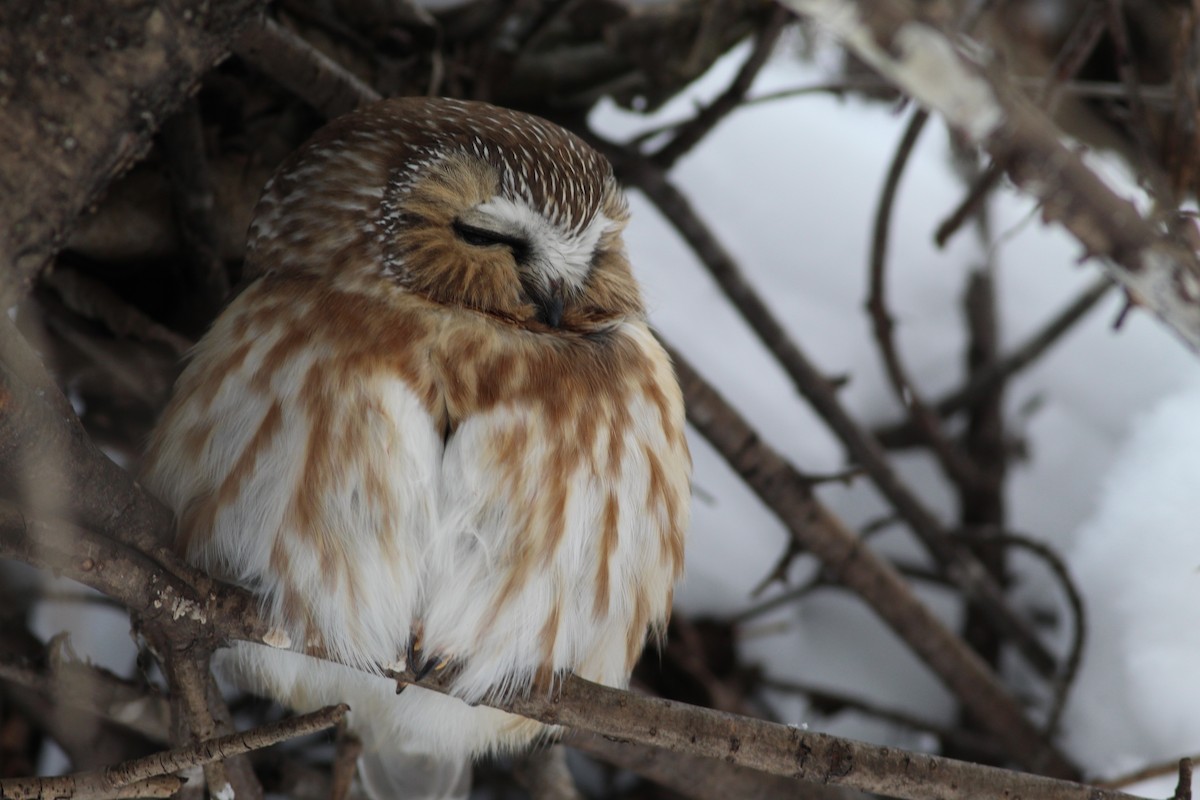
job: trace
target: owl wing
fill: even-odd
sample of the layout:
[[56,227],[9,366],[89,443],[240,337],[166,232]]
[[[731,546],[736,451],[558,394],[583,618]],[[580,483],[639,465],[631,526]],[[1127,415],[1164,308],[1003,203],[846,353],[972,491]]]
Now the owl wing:
[[306,292],[302,281],[279,281],[267,288],[262,279],[243,292],[198,346],[153,437],[144,472],[145,484],[177,512],[180,544],[194,563],[261,594],[268,614],[295,646],[317,645],[345,662],[366,668],[395,661],[405,650],[420,592],[422,536],[429,529],[441,442],[426,408],[401,372],[371,367],[361,347],[401,347],[401,342],[380,342],[376,331],[346,331],[369,307],[338,314],[352,321],[335,325],[315,319],[334,300]]
[[[466,698],[481,698],[489,689],[526,689],[534,678],[568,670],[611,685],[623,685],[646,640],[647,629],[663,626],[669,612],[673,585],[682,567],[683,534],[687,527],[690,469],[680,391],[665,353],[643,323],[629,321],[611,333],[609,355],[593,358],[567,356],[539,363],[532,356],[501,386],[485,386],[485,394],[509,397],[463,417],[447,442],[440,470],[437,529],[431,537],[421,614],[427,646],[463,663],[456,691]],[[460,375],[479,371],[460,354],[487,350],[462,346],[454,366]],[[546,382],[548,395],[522,383]]]

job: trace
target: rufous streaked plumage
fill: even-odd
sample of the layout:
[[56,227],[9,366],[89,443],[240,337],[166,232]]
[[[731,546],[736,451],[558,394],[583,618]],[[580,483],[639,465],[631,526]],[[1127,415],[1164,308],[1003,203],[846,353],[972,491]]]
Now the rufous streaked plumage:
[[[142,480],[178,514],[178,546],[192,562],[255,591],[292,649],[239,643],[222,660],[242,684],[299,711],[344,701],[368,751],[361,766],[369,790],[377,796],[463,797],[474,755],[519,748],[547,734],[543,725],[472,703],[487,696],[529,691],[568,671],[608,685],[623,686],[649,635],[662,634],[682,565],[691,475],[681,396],[666,354],[652,335],[621,239],[628,209],[608,162],[577,137],[539,118],[479,103],[406,97],[374,104],[330,123],[287,160],[266,187],[251,226],[245,273],[252,279],[198,344],[151,441]],[[375,671],[410,657],[456,664],[453,698],[413,687],[401,694]],[[363,672],[293,652],[307,646]]]

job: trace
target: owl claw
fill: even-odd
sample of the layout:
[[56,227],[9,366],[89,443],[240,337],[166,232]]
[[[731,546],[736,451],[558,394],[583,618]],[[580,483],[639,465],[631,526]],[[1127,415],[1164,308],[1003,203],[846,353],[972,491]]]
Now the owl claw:
[[434,657],[425,660],[416,672],[415,677],[418,682],[422,680],[432,672],[439,672],[445,669],[451,660],[449,657]]

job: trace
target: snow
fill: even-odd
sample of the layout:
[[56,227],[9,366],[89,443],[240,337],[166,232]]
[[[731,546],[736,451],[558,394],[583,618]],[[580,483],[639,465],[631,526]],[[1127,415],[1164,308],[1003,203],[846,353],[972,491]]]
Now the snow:
[[[1008,425],[1029,447],[1028,459],[1014,464],[1007,491],[1012,527],[1063,550],[1089,607],[1089,646],[1064,722],[1062,744],[1091,772],[1108,774],[1200,751],[1200,689],[1193,666],[1200,644],[1193,611],[1200,603],[1200,495],[1189,481],[1200,472],[1200,375],[1195,357],[1149,315],[1134,313],[1118,333],[1110,327],[1121,305],[1115,291],[1074,332],[1012,384],[1006,402]],[[870,227],[882,178],[909,114],[882,104],[811,95],[745,107],[723,123],[672,175],[799,343],[822,369],[851,379],[840,395],[851,413],[867,426],[893,422],[901,413],[883,374],[863,308]],[[684,244],[645,198],[634,195],[627,243],[657,326],[779,451],[805,472],[832,472],[843,465],[842,448],[798,395]],[[931,123],[915,150],[901,187],[892,228],[889,293],[900,349],[921,392],[930,400],[961,381],[964,339],[960,307],[967,271],[986,258],[974,234],[964,230],[942,251],[932,244],[932,230],[959,201],[965,190],[950,161],[946,133]],[[954,704],[934,678],[856,598],[828,589],[748,624],[742,643],[744,656],[772,675],[851,694],[937,722],[953,721]],[[686,580],[676,597],[685,613],[726,615],[753,605],[749,593],[771,569],[787,541],[784,529],[698,435],[692,437],[697,489]],[[1020,343],[1097,278],[1095,265],[1075,266],[1081,247],[1061,231],[1042,226],[1030,201],[1001,189],[992,206],[1003,345]],[[126,618],[102,608],[84,616],[75,604],[43,607],[36,624],[41,636],[71,627],[76,651],[128,675],[133,655]],[[591,120],[599,132],[618,140],[691,115],[695,102],[710,99],[725,87],[747,53],[742,46],[656,115],[644,118],[603,103]],[[772,694],[782,721],[902,746],[927,747],[925,739],[862,717],[814,718],[801,700]],[[785,44],[756,81],[754,94],[824,82],[828,53],[802,64]],[[887,511],[879,496],[862,479],[850,487],[826,486],[820,497],[851,526],[861,527]],[[951,520],[955,501],[928,457],[903,454],[892,461],[927,503]],[[1021,601],[1061,603],[1048,577],[1032,569],[1021,586]],[[919,556],[907,535],[893,529],[876,540],[885,552],[912,560]],[[1090,157],[1125,194],[1136,195],[1135,182],[1103,154]],[[921,595],[952,625],[960,611],[945,592],[921,588]],[[814,567],[801,559],[790,578],[799,583]]]
[[1146,764],[1200,752],[1200,687],[1194,666],[1200,651],[1200,628],[1195,625],[1194,610],[1200,607],[1200,551],[1197,547],[1200,494],[1196,489],[1196,476],[1200,474],[1200,381],[1161,401],[1136,420],[1132,434],[1119,451],[1101,486],[1101,499],[1093,516],[1081,527],[1069,557],[1087,603],[1090,638],[1073,702],[1066,718],[1069,745],[1080,761],[1099,773],[1112,774],[1138,769]]
[[[1190,665],[1200,643],[1191,615],[1200,585],[1200,491],[1192,508],[1184,476],[1200,473],[1200,390],[1185,388],[1200,379],[1195,356],[1149,314],[1134,313],[1114,332],[1122,298],[1114,290],[1071,334],[1011,384],[1005,401],[1008,425],[1030,450],[1010,471],[1008,498],[1011,527],[1063,551],[1088,603],[1091,643],[1064,722],[1062,744],[1088,771],[1107,775],[1200,750],[1199,690]],[[795,339],[822,369],[852,378],[840,396],[856,418],[869,427],[895,421],[900,413],[874,348],[865,311],[867,247],[880,185],[909,114],[887,106],[814,94],[744,107],[725,121],[671,174]],[[627,243],[658,329],[792,462],[808,473],[837,470],[843,450],[806,405],[677,235],[644,197],[634,195]],[[961,382],[964,340],[961,304],[967,273],[988,256],[971,230],[962,231],[941,251],[932,242],[932,231],[963,196],[943,128],[931,123],[916,148],[901,186],[893,221],[888,290],[901,352],[923,397],[933,399]],[[750,623],[741,643],[744,656],[772,675],[854,695],[934,721],[952,722],[954,705],[934,678],[858,601],[843,592],[825,591]],[[698,436],[693,436],[697,492],[685,583],[676,597],[686,613],[724,615],[753,605],[748,592],[768,573],[787,540],[783,529]],[[1042,225],[1030,200],[1002,188],[991,205],[1003,345],[1008,349],[1024,341],[1100,276],[1095,263],[1076,266],[1082,249],[1068,234]],[[687,92],[649,118],[603,104],[591,118],[596,129],[617,140],[685,118],[726,86],[748,51],[742,46]],[[903,455],[892,458],[907,482],[947,520],[953,519],[954,499],[928,457]],[[822,67],[800,62],[784,45],[759,76],[751,95],[828,81]],[[822,489],[821,497],[853,527],[873,521],[887,508],[864,480],[851,487]],[[842,715],[810,721],[823,730],[911,748],[930,744],[883,723]],[[1018,602],[1061,605],[1060,593],[1044,569],[1022,574]],[[1106,181],[1141,205],[1135,179],[1112,157],[1088,154]],[[776,709],[785,723],[806,724],[812,717],[800,699],[775,694]],[[883,551],[913,560],[919,551],[897,530],[877,539]],[[953,625],[959,610],[945,593],[921,593]],[[798,584],[813,566],[802,560],[791,577]]]

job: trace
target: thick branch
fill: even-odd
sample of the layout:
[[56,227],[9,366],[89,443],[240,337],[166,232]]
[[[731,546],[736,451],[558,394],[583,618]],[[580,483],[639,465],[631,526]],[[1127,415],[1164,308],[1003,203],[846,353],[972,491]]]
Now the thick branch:
[[261,0],[125,2],[118,13],[103,0],[8,0],[0,5],[0,28],[7,35],[0,45],[0,62],[5,64],[0,93],[6,123],[0,127],[0,263],[7,271],[0,289],[0,306],[7,307],[30,287],[37,272],[49,262],[85,209],[95,202],[111,181],[145,152],[152,134],[200,77],[222,57],[238,26],[261,4]]
[[[490,705],[547,722],[632,742],[725,761],[774,774],[922,800],[931,795],[948,798],[1028,796],[1106,800],[1129,797],[1120,793],[1100,791],[1076,784],[858,743],[740,716],[637,695],[567,676],[555,695],[489,701]],[[202,604],[190,599],[163,608],[163,595],[156,591],[126,591],[118,596],[138,614],[179,614],[178,628],[162,625],[183,645],[199,629],[261,644],[266,629],[251,598],[241,589],[215,584]],[[77,546],[81,553],[95,553],[83,559],[63,554],[48,559],[34,541],[54,540],[54,529],[32,523],[34,534],[11,512],[0,520],[0,557],[15,558],[91,585],[105,584],[100,576],[112,576],[113,565],[91,546],[104,538],[82,531]],[[125,556],[115,582],[127,586],[151,587],[167,578],[151,559]],[[848,571],[872,557],[864,548],[854,548],[842,560]],[[419,685],[445,692],[435,681],[449,679],[448,670]],[[1042,749],[1034,738],[1024,746],[1026,758]],[[395,675],[409,684],[418,682],[410,672]],[[814,523],[829,525],[831,521],[814,518]]]
[[904,580],[812,495],[802,476],[751,429],[735,410],[677,353],[672,354],[687,403],[689,420],[787,527],[797,542],[819,559],[833,578],[859,595],[942,681],[979,722],[1001,742],[1012,757],[1029,768],[1057,775],[1073,775],[1074,769],[1042,737],[987,665],[915,597]]

